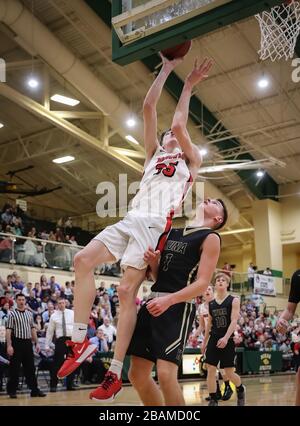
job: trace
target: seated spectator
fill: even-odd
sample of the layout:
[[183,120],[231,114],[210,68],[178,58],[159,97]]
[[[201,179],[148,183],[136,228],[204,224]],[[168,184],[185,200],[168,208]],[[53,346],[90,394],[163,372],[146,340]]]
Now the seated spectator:
[[65,289],[64,293],[66,298],[67,299],[71,302],[73,302],[73,297],[74,299],[73,292],[71,286],[71,284],[68,280],[65,284]]
[[106,316],[103,320],[103,324],[99,327],[107,337],[107,341],[109,349],[111,349],[113,341],[116,335],[116,328],[112,325],[110,319],[107,317]]
[[36,299],[41,299],[41,287],[39,282],[36,282],[33,289],[34,294]]
[[51,315],[55,312],[53,303],[49,301],[47,305],[47,310],[42,313],[42,318],[44,322],[44,323],[48,323],[50,320]]
[[52,292],[58,290],[60,291],[60,286],[57,282],[56,284],[55,276],[51,276],[50,279],[49,283],[50,287],[50,288]]
[[31,311],[33,315],[35,315],[39,313],[41,309],[41,302],[38,301],[35,297],[35,295],[33,291],[31,289],[29,298],[27,298],[27,308]]
[[49,241],[56,241],[56,237],[53,231],[50,231],[48,238]]
[[[26,265],[33,266],[35,265],[35,256],[37,253],[37,247],[35,243],[31,240],[26,240],[24,244],[23,245],[24,253],[24,262]],[[32,232],[28,232],[28,235],[26,235],[30,238],[33,238],[33,236]]]
[[45,325],[41,314],[37,314],[35,317],[34,322],[34,324],[36,328],[38,337],[45,337],[46,333]]
[[267,275],[272,276],[272,272],[268,266],[263,272],[264,275]]
[[[27,298],[29,298],[30,294],[30,293],[32,290],[32,283],[30,282],[28,282],[24,288],[23,287],[22,294]],[[34,295],[35,297],[35,294]]]
[[43,231],[42,231],[40,235],[40,239],[47,240],[49,239],[49,235],[51,234],[47,233],[47,231],[45,230]]
[[96,332],[96,336],[91,338],[90,341],[91,344],[96,344],[98,348],[97,352],[92,356],[88,358],[82,365],[82,373],[83,375],[82,380],[82,384],[99,383],[102,381],[107,370],[106,369],[101,358],[101,354],[108,352],[108,347],[106,339],[102,330],[98,328]]
[[47,267],[47,260],[45,258],[43,251],[43,246],[39,244],[38,246],[37,244],[37,251],[34,257],[34,266],[39,266],[46,265]]
[[13,218],[12,209],[13,208],[9,207],[2,213],[1,218],[2,222],[3,222],[8,225],[9,224],[11,223]]
[[105,317],[109,318],[109,319],[111,322],[113,318],[112,316],[110,303],[109,302],[101,305],[100,317],[103,321]]
[[75,237],[73,234],[70,238],[70,244],[75,245],[77,246],[78,244],[76,240],[75,241]]
[[8,300],[7,299],[3,299],[1,302],[0,317],[0,325],[6,325],[10,308],[10,305]]
[[0,261],[5,262],[9,262],[11,258],[12,252],[12,242],[10,237],[6,237],[0,241]]
[[24,283],[19,275],[14,275],[14,273],[13,272],[13,277],[12,284],[13,290],[15,294],[23,291],[24,285]]

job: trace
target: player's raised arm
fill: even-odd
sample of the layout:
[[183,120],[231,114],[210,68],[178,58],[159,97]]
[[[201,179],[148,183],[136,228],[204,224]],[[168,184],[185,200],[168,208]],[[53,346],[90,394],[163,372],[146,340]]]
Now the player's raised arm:
[[199,66],[196,58],[193,70],[191,72],[187,77],[174,115],[171,128],[179,143],[181,148],[190,164],[190,167],[193,177],[197,174],[199,168],[202,162],[201,155],[197,146],[193,144],[187,130],[187,124],[189,112],[189,105],[192,92],[194,86],[207,77],[210,69],[212,67],[213,61],[209,59],[205,59]]
[[175,59],[170,61],[161,55],[163,63],[162,67],[158,75],[149,90],[145,98],[143,105],[144,129],[144,141],[146,156],[145,165],[151,159],[156,150],[159,145],[157,138],[157,113],[156,109],[159,98],[160,98],[163,87],[169,75],[178,64],[182,62],[182,58]]

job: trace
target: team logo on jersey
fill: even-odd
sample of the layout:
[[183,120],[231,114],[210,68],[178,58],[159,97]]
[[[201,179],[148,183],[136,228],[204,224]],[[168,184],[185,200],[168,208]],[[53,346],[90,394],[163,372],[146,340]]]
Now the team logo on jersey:
[[167,177],[173,177],[176,171],[176,166],[178,165],[178,161],[176,162],[170,162],[169,164],[163,163],[158,163],[156,166],[156,168],[157,172],[153,174],[155,175],[159,175],[157,174],[163,173],[163,175]]

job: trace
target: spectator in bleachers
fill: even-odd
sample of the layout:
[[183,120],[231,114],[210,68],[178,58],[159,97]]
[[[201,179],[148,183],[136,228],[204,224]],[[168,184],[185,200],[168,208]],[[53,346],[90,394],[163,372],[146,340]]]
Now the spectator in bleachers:
[[67,299],[72,303],[74,298],[73,294],[73,290],[72,290],[70,281],[67,281],[65,284],[65,289],[64,293],[66,298]]
[[104,318],[108,317],[111,322],[113,318],[112,319],[111,307],[109,302],[101,304],[100,317],[104,322]]
[[51,276],[50,279],[49,283],[51,291],[53,291],[60,290],[60,286],[57,282],[56,284],[55,276]]
[[34,318],[34,324],[36,328],[38,337],[45,337],[46,331],[45,325],[41,314],[39,312]]
[[3,299],[1,304],[0,315],[0,325],[6,325],[10,308],[10,305],[8,300],[7,299]]
[[52,315],[54,312],[54,307],[53,303],[49,301],[47,305],[47,310],[44,311],[42,315],[42,318],[45,324],[46,323],[50,321],[51,314]]
[[116,328],[112,325],[110,319],[107,317],[106,316],[103,320],[103,324],[99,327],[107,337],[107,341],[109,349],[111,349],[113,341],[116,335]]
[[248,285],[249,289],[253,291],[254,289],[254,272],[255,274],[254,264],[251,262],[249,265],[247,273],[248,273]]
[[17,293],[22,292],[22,291],[24,287],[24,283],[19,275],[18,275],[14,272],[12,275],[12,285],[14,293]]
[[41,287],[39,282],[36,282],[33,289],[34,294],[36,299],[42,300],[41,299]]
[[6,224],[10,224],[12,222],[13,216],[12,212],[12,208],[6,208],[4,212],[2,213],[1,218],[2,222],[4,222]]
[[102,381],[104,376],[106,372],[106,369],[101,358],[102,353],[108,352],[108,346],[107,341],[103,332],[100,328],[97,328],[95,337],[89,339],[91,344],[95,344],[98,349],[93,356],[89,357],[81,366],[83,375],[82,382],[83,384],[98,383]]
[[76,240],[74,235],[73,234],[70,238],[70,244],[75,245],[77,246],[78,244]]
[[31,233],[31,237],[33,238],[37,238],[37,232],[35,227],[32,227],[30,233]]
[[50,231],[48,238],[49,241],[56,241],[56,237],[53,231]]
[[268,266],[263,272],[264,275],[267,275],[272,276],[272,272]]
[[30,295],[31,290],[32,292],[32,283],[30,282],[28,282],[24,288],[23,287],[22,293],[27,299]]
[[12,252],[12,242],[10,238],[10,237],[7,236],[0,241],[0,261],[5,262],[9,262],[11,258]]
[[27,299],[27,308],[31,311],[33,315],[37,315],[40,311],[41,307],[41,302],[40,302],[35,298],[35,294],[31,289],[29,297],[25,298]]
[[[33,266],[35,265],[35,256],[37,253],[37,247],[35,243],[31,240],[26,240],[24,244],[23,243],[24,255],[24,262],[26,265]],[[33,238],[33,235],[31,231],[29,231],[27,236],[30,238]]]

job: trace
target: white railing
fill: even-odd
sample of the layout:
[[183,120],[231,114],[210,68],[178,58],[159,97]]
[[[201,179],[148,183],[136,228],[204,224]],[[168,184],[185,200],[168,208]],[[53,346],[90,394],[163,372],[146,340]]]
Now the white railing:
[[[3,262],[20,265],[34,266],[43,268],[58,269],[74,271],[73,263],[75,254],[81,250],[84,246],[76,245],[54,241],[21,236],[0,232],[0,241],[6,239],[10,241],[10,248],[0,250],[0,262]],[[107,269],[114,268],[114,266],[112,265],[101,264],[95,268],[95,274],[98,275],[107,273]]]

